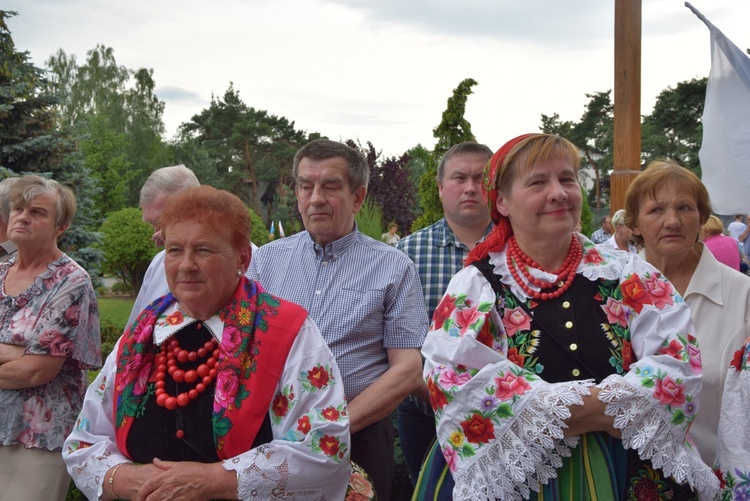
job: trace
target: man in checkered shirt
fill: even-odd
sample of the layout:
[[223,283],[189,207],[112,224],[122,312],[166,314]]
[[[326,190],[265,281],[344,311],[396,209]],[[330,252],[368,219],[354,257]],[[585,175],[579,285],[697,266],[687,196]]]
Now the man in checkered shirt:
[[[415,264],[419,273],[429,319],[439,303],[453,275],[463,268],[463,261],[471,249],[488,234],[492,228],[488,206],[483,197],[481,186],[484,168],[493,153],[486,145],[469,142],[453,145],[443,156],[437,170],[438,187],[445,218],[399,241],[396,247],[406,253]],[[435,425],[427,388],[424,383],[400,404],[398,410],[400,443],[410,472],[412,483],[416,484],[421,463],[435,436]]]
[[428,327],[428,322],[418,274],[413,263],[399,250],[359,233],[354,218],[366,196],[369,168],[364,156],[355,149],[336,141],[316,140],[304,146],[295,155],[293,167],[298,205],[306,231],[262,245],[253,255],[248,275],[259,281],[267,291],[305,307],[317,325],[335,357],[341,373],[347,398],[351,433],[351,458],[371,475],[380,499],[389,501],[393,470],[394,434],[391,415],[402,400],[422,383],[420,349]]

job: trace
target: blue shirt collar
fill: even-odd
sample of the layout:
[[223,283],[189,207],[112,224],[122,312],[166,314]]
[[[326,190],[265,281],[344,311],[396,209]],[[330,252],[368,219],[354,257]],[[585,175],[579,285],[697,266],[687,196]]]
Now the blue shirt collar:
[[355,220],[353,230],[341,238],[322,246],[315,242],[309,232],[306,232],[307,238],[306,246],[318,257],[323,257],[327,256],[335,259],[337,256],[342,254],[348,250],[357,239],[359,234],[356,221]]

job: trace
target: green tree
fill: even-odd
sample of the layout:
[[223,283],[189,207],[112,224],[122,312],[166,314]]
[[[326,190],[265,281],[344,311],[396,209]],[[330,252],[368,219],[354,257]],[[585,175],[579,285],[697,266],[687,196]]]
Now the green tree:
[[[51,83],[65,94],[66,98],[59,110],[61,124],[72,129],[79,142],[86,143],[85,156],[97,156],[96,160],[90,163],[91,173],[108,189],[113,187],[113,177],[117,178],[118,186],[107,206],[98,206],[97,210],[104,214],[127,205],[137,205],[140,188],[147,177],[154,169],[173,164],[170,148],[162,139],[164,132],[163,118],[164,103],[155,96],[153,70],[143,68],[132,70],[117,64],[113,49],[98,44],[95,49],[88,51],[85,64],[78,65],[75,55],[68,56],[62,49],[48,59],[47,65],[51,73]],[[121,183],[125,185],[124,202],[120,202]]]
[[93,208],[100,221],[107,215],[128,205],[128,183],[133,177],[133,171],[129,169],[131,165],[126,158],[126,151],[125,147],[127,140],[124,134],[115,132],[108,124],[104,117],[96,115],[89,118],[89,134],[81,140],[80,145],[84,165],[96,180],[99,189],[93,200]]
[[202,145],[199,140],[193,137],[182,137],[174,139],[170,144],[170,147],[173,152],[174,158],[174,164],[182,164],[188,166],[195,174],[202,184],[209,185],[218,189],[228,190],[230,186],[220,174],[217,170],[216,163],[209,150]]
[[81,165],[76,165],[75,167],[61,174],[61,182],[73,188],[76,194],[77,208],[75,217],[71,225],[60,238],[59,245],[65,252],[88,272],[95,287],[102,285],[101,278],[101,271],[103,259],[103,252],[99,245],[103,236],[93,228],[98,228],[100,220],[94,208],[94,197],[99,194],[100,189],[87,168]]
[[558,113],[551,116],[542,115],[542,125],[541,130],[546,133],[556,134],[571,141],[580,149],[583,156],[582,160],[582,176],[591,171],[594,178],[594,189],[590,194],[597,210],[609,204],[609,176],[613,166],[613,141],[614,109],[611,100],[611,91],[586,94],[589,99],[584,113],[578,122],[566,121],[560,121]]
[[103,271],[114,275],[127,287],[137,292],[142,284],[143,277],[151,261],[157,252],[151,239],[153,231],[150,225],[142,220],[142,215],[140,210],[136,208],[125,208],[110,214],[101,226],[101,231],[103,238],[101,245],[104,255]]
[[582,195],[582,199],[581,214],[580,219],[582,228],[581,233],[587,236],[591,235],[595,227],[592,214],[588,200],[587,191],[581,186]]
[[70,137],[57,127],[55,110],[61,101],[60,96],[48,88],[48,83],[43,70],[31,65],[29,51],[18,52],[6,22],[8,18],[15,16],[17,12],[0,10],[0,165],[17,173],[30,172],[42,173],[49,172],[57,176],[60,172],[68,167],[67,160],[74,147]]
[[98,285],[101,251],[92,246],[99,241],[99,234],[93,231],[100,223],[92,212],[90,201],[99,191],[97,184],[91,180],[90,174],[80,162],[75,150],[75,145],[67,128],[60,125],[57,119],[57,109],[63,101],[47,79],[44,72],[29,63],[30,53],[17,51],[6,23],[7,18],[15,16],[15,12],[0,11],[0,166],[16,174],[33,172],[56,180],[73,188],[76,194],[78,206],[75,218],[70,228],[60,237],[59,246],[89,272],[94,283]]
[[453,91],[452,95],[448,100],[439,125],[433,129],[433,135],[437,140],[431,156],[431,160],[420,180],[419,187],[419,199],[422,212],[412,225],[412,231],[416,231],[437,221],[443,217],[442,205],[439,198],[437,182],[437,166],[442,156],[451,146],[463,142],[476,140],[471,130],[471,125],[464,117],[465,110],[468,97],[472,92],[472,88],[478,83],[473,79],[469,78],[462,81]]
[[232,83],[221,98],[212,97],[211,105],[180,127],[180,142],[192,139],[204,148],[214,160],[217,174],[226,181],[233,192],[245,200],[256,212],[260,212],[259,191],[261,183],[289,184],[292,160],[297,150],[308,141],[307,133],[296,129],[293,121],[248,106],[242,100]]
[[258,246],[260,246],[266,243],[270,240],[268,231],[262,218],[253,209],[249,208],[248,209],[251,221],[251,242]]
[[413,211],[416,218],[422,213],[421,200],[419,190],[420,180],[431,164],[432,156],[432,151],[419,144],[406,151],[408,157],[408,161],[406,167],[409,173],[409,178],[413,186],[417,187],[415,194],[414,208]]
[[365,148],[359,141],[347,140],[346,145],[359,150],[366,157],[370,170],[367,198],[379,206],[381,219],[386,223],[395,222],[398,226],[400,232],[410,228],[415,218],[416,187],[411,181],[410,174],[407,167],[409,156],[405,153],[399,157],[390,157],[381,159],[381,152],[376,149],[370,141]]
[[[642,126],[642,160],[645,165],[652,160],[662,158],[671,159],[691,169],[700,176],[700,168],[698,155],[702,139],[702,119],[707,79],[701,78],[678,83],[675,87],[668,87],[659,94],[651,114],[643,117]],[[594,202],[597,212],[609,205],[609,175],[613,169],[613,106],[611,100],[611,91],[586,94],[589,99],[586,109],[579,121],[561,121],[558,114],[541,116],[543,132],[558,134],[570,140],[580,148],[583,156],[582,174],[591,171],[594,176],[594,188],[589,194],[589,201]]]
[[669,158],[692,170],[700,177],[701,173],[698,155],[702,141],[703,128],[702,119],[706,92],[707,78],[698,78],[678,83],[675,87],[668,87],[659,94],[651,114],[643,118],[642,143],[643,159],[645,163],[660,158]]

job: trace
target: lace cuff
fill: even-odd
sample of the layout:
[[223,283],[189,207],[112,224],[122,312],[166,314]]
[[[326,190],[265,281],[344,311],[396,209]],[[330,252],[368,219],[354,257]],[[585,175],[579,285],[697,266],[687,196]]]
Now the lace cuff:
[[132,463],[128,458],[116,451],[116,447],[108,447],[102,455],[91,454],[83,463],[78,466],[73,467],[70,471],[71,475],[75,482],[77,488],[85,495],[87,499],[100,499],[104,493],[106,474],[109,469],[120,463]]
[[642,460],[650,460],[654,467],[662,470],[665,476],[670,476],[680,483],[687,483],[700,494],[701,499],[713,499],[719,486],[718,480],[711,468],[702,461],[697,450],[689,444],[680,430],[665,419],[655,406],[655,402],[639,388],[629,383],[620,376],[615,375],[607,377],[599,386],[601,390],[598,398],[607,405],[605,413],[615,418],[614,426],[622,431],[622,445],[627,449],[635,449]]
[[242,500],[276,500],[288,497],[289,467],[286,456],[280,451],[270,448],[268,444],[263,444],[249,453],[241,454],[225,461],[222,466],[228,470],[236,470],[238,482],[238,497]]
[[579,437],[563,438],[564,420],[570,416],[569,406],[583,404],[582,395],[590,394],[588,387],[592,385],[591,380],[551,384],[539,390],[532,400],[520,411],[512,424],[494,441],[467,467],[453,473],[456,485],[453,494],[455,501],[483,499],[519,500],[529,498],[530,489],[538,490],[540,484],[545,484],[557,475],[556,470],[562,466],[562,457],[570,457],[572,448],[577,445]]

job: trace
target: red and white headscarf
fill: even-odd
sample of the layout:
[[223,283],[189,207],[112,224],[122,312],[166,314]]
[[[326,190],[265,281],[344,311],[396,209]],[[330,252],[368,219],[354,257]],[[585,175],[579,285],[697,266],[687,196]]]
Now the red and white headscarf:
[[485,167],[482,186],[484,196],[488,204],[492,221],[495,225],[493,230],[484,241],[478,244],[469,254],[465,261],[466,265],[485,258],[491,252],[498,252],[504,249],[508,239],[513,233],[509,219],[498,211],[496,206],[499,192],[497,182],[502,169],[507,167],[506,159],[511,150],[522,141],[531,137],[544,135],[542,134],[527,133],[514,138],[504,144],[492,157]]

